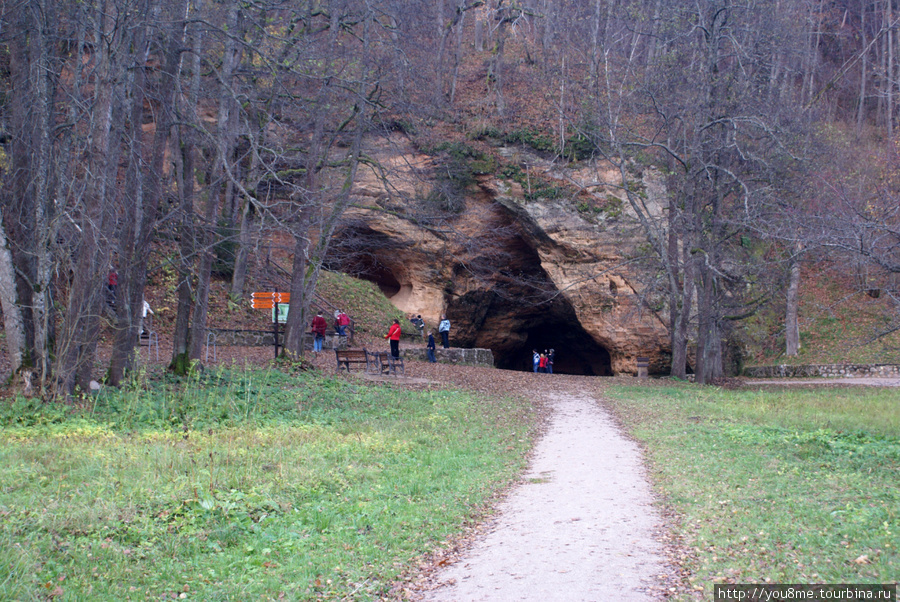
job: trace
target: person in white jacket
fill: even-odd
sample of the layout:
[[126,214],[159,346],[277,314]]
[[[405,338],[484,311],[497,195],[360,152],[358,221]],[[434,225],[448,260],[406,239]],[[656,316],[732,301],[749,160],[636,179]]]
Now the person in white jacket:
[[143,303],[140,327],[139,331],[142,336],[146,334],[144,323],[147,317],[148,313],[152,315],[154,314],[148,302],[144,298]]
[[450,322],[443,313],[438,328],[440,334],[443,348],[448,349],[449,347],[449,340]]

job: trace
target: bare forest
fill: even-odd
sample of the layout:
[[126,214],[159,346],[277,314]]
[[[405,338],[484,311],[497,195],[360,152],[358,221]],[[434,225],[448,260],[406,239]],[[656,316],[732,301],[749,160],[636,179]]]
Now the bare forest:
[[[175,273],[178,302],[171,369],[182,372],[201,358],[212,276],[229,278],[232,298],[245,300],[252,258],[272,235],[290,241],[290,311],[285,333],[285,354],[300,355],[320,271],[329,260],[333,235],[354,198],[352,185],[361,169],[391,175],[368,151],[374,141],[402,131],[426,153],[437,139],[531,131],[527,144],[561,163],[595,160],[612,167],[647,240],[645,262],[665,303],[672,344],[672,375],[685,376],[690,353],[699,383],[722,377],[725,335],[778,293],[786,296],[787,355],[798,351],[797,292],[801,263],[831,257],[862,274],[859,285],[900,302],[900,106],[900,10],[889,0],[433,0],[24,0],[0,2],[0,306],[13,372],[29,371],[44,398],[67,399],[94,379],[100,330],[111,329],[114,349],[104,377],[116,386],[132,371],[148,277],[163,268]],[[665,175],[668,207],[661,217],[648,209],[641,193],[628,184],[635,164],[652,166]],[[422,220],[419,199],[404,199],[406,211]],[[453,214],[431,216],[436,229]]]

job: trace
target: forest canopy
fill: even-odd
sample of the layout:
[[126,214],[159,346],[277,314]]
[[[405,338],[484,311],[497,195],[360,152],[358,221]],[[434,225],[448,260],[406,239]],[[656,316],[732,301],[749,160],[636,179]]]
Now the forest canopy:
[[[366,152],[371,140],[397,130],[417,139],[421,149],[436,148],[435,139],[487,134],[531,147],[558,162],[601,161],[618,171],[624,197],[640,222],[667,311],[675,376],[685,375],[689,341],[694,341],[697,379],[707,383],[723,374],[723,342],[738,322],[769,299],[761,290],[787,289],[787,353],[797,353],[796,290],[800,264],[833,252],[866,270],[867,282],[900,303],[894,275],[900,272],[900,205],[897,200],[898,19],[890,1],[574,0],[257,0],[26,0],[0,3],[0,178],[0,299],[12,368],[33,370],[46,397],[66,398],[92,379],[100,330],[108,320],[116,334],[107,379],[116,386],[133,367],[149,271],[164,263],[177,274],[178,301],[172,368],[179,372],[201,357],[212,274],[229,278],[233,297],[247,296],[248,260],[260,240],[277,233],[291,240],[290,304],[284,352],[299,356],[318,277],[361,168],[388,174]],[[638,162],[665,173],[669,204],[659,217],[629,185],[629,171]],[[466,194],[462,175],[450,170],[439,200],[452,221],[455,195]],[[765,240],[777,257],[762,262],[753,240]]]

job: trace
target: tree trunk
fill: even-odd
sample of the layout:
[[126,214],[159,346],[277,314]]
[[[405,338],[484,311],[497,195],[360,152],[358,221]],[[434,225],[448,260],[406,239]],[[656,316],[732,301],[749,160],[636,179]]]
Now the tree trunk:
[[[105,294],[104,287],[110,251],[108,242],[112,237],[110,222],[112,196],[108,184],[115,181],[114,175],[118,162],[118,145],[110,144],[111,124],[118,121],[109,113],[116,108],[110,90],[103,90],[104,86],[94,86],[91,114],[97,118],[92,137],[96,144],[88,151],[87,160],[92,162],[89,172],[98,174],[97,179],[87,185],[88,199],[80,198],[84,210],[75,213],[85,235],[80,254],[87,266],[75,271],[69,289],[69,299],[63,317],[63,324],[74,324],[75,328],[70,331],[75,337],[67,338],[64,330],[57,345],[56,390],[67,398],[74,390],[73,384],[87,391],[92,377]],[[75,134],[72,128],[65,128],[57,137],[56,163],[58,167],[54,199],[66,199],[69,195],[69,189],[83,165],[72,147]],[[74,97],[67,108],[67,122],[74,124],[79,120],[80,106],[87,106],[83,88],[86,65],[80,60],[72,70],[70,92]],[[76,40],[74,57],[84,57],[87,35],[86,28],[91,19],[103,29],[104,20],[95,7],[81,5],[78,9]],[[96,77],[103,77],[109,85],[109,53],[103,50],[101,62],[107,64],[101,69],[92,70]],[[66,349],[76,350],[75,354],[66,358],[64,353]]]
[[17,302],[15,270],[3,223],[2,207],[0,207],[0,309],[3,315],[7,349],[12,373],[17,373],[23,362],[23,357],[25,350],[25,337],[23,317]]
[[[208,312],[212,265],[215,257],[216,232],[220,205],[219,190],[230,187],[231,183],[226,176],[232,154],[235,135],[232,121],[235,109],[233,105],[232,88],[234,71],[239,61],[239,52],[233,36],[226,37],[219,91],[216,140],[216,154],[211,172],[213,180],[207,189],[204,216],[205,225],[198,274],[198,281],[194,309],[190,355],[191,359],[199,361],[202,349],[206,342]],[[229,7],[226,22],[226,31],[237,32],[238,4],[233,2]]]
[[465,12],[463,11],[458,22],[454,54],[454,61],[452,71],[449,98],[449,102],[452,106],[455,100],[458,82],[459,68],[462,61],[462,50],[464,27]]
[[32,143],[35,151],[31,171],[34,182],[32,205],[33,230],[30,234],[35,265],[30,298],[33,318],[35,366],[39,376],[41,393],[45,393],[50,382],[52,341],[51,336],[52,299],[50,293],[53,264],[51,245],[55,239],[52,233],[55,215],[54,205],[49,197],[52,170],[51,159],[51,131],[53,127],[52,72],[50,43],[45,32],[51,32],[55,3],[49,0],[35,0],[28,9],[33,18],[33,30],[28,37],[31,46],[30,53],[34,59],[30,66],[30,80],[33,84],[31,102],[34,118]]
[[[247,195],[242,195],[243,199],[238,241],[230,294],[235,300],[243,297],[248,269],[249,250],[251,246],[251,231],[253,219],[251,213],[252,204],[253,200]],[[260,178],[259,155],[254,150],[251,157],[251,164],[248,174],[248,190],[257,190]],[[260,132],[261,137],[264,132]]]
[[[176,166],[181,168],[178,175],[181,225],[179,233],[180,247],[177,313],[173,338],[173,356],[169,367],[175,374],[185,375],[191,367],[192,337],[201,335],[191,328],[191,311],[195,296],[195,284],[193,268],[196,260],[195,256],[198,246],[194,208],[194,199],[197,164],[196,134],[189,124],[181,124],[178,129],[178,142]],[[191,78],[185,101],[179,111],[196,124],[199,120],[196,113],[199,100],[202,36],[200,25],[195,25],[192,30]],[[181,70],[179,68],[177,82],[181,82]]]
[[[30,303],[36,272],[34,245],[33,179],[30,175],[33,165],[34,148],[32,100],[31,88],[35,82],[31,79],[30,54],[25,44],[9,44],[7,48],[9,55],[10,88],[21,93],[9,95],[10,127],[19,134],[13,136],[9,148],[9,168],[6,172],[9,182],[0,188],[6,210],[6,232],[14,266],[16,297],[22,303],[19,307],[23,319],[24,344],[22,360],[23,365],[34,368],[37,362],[36,354],[34,313]],[[33,13],[30,9],[12,12],[14,29],[21,32],[29,32],[34,28]]]
[[[328,195],[325,174],[315,169],[309,168],[303,188],[308,194],[294,230],[295,245],[288,318],[285,327],[285,356],[299,356],[303,354],[302,337],[307,328],[307,319],[317,283],[317,279],[337,223],[349,204],[360,158],[362,137],[370,123],[365,119],[371,99],[366,97],[366,79],[356,79],[352,85],[352,94],[344,98],[347,114],[337,129],[344,131],[354,124],[352,144],[340,165],[346,166],[339,191]],[[327,165],[334,140],[330,133],[326,136],[327,120],[333,119],[332,111],[323,110],[329,104],[324,102],[332,92],[325,87],[319,87],[315,112],[310,116],[314,129],[309,141],[309,165]],[[373,16],[370,12],[364,19],[360,60],[370,74],[376,71],[371,58],[370,34]]]
[[680,304],[673,330],[672,339],[672,360],[671,375],[682,380],[687,378],[687,357],[690,321],[695,287],[694,282],[693,258],[686,257],[683,263],[683,276],[684,284],[680,300]]
[[565,144],[566,140],[565,135],[566,131],[565,112],[565,85],[567,76],[566,67],[566,58],[564,55],[561,66],[560,93],[558,115],[558,129],[559,141],[557,151],[559,156],[565,156]]
[[476,51],[480,53],[484,51],[484,23],[481,18],[476,19],[474,37],[475,40],[474,43]]
[[885,80],[887,88],[886,93],[885,119],[887,128],[887,140],[893,140],[893,108],[894,96],[895,74],[893,51],[893,13],[892,8],[893,0],[886,0],[887,14],[886,20],[888,29],[886,37],[887,53],[887,76]]
[[434,95],[434,102],[437,104],[443,100],[445,83],[444,78],[444,61],[446,53],[447,39],[452,34],[453,30],[451,23],[447,19],[445,13],[446,5],[444,0],[437,0],[437,33],[439,41],[437,51],[437,55],[434,60],[434,64],[436,71],[434,77],[435,83],[435,87],[432,91]]
[[[178,232],[180,254],[177,265],[177,296],[176,317],[173,334],[173,354],[170,368],[175,374],[183,375],[187,373],[190,363],[189,351],[190,339],[190,319],[193,300],[193,280],[194,216],[193,205],[194,183],[194,150],[192,144],[179,135],[176,139],[176,148],[173,154],[175,158],[180,204],[179,208],[180,224]],[[180,127],[181,133],[189,137],[185,127]]]
[[[112,354],[108,375],[109,384],[118,387],[134,365],[135,346],[139,336],[139,319],[142,309],[143,292],[146,279],[146,256],[150,251],[149,245],[143,247],[140,243],[140,233],[144,221],[154,219],[156,213],[150,208],[151,203],[144,185],[143,138],[142,128],[145,96],[145,75],[143,67],[148,49],[143,35],[137,35],[130,45],[134,49],[133,60],[139,66],[131,76],[131,89],[130,117],[126,126],[126,171],[124,188],[125,196],[128,200],[123,212],[124,227],[120,236],[118,252],[119,262],[119,292],[116,307],[116,320]],[[165,127],[158,122],[156,127]]]
[[[670,293],[674,307],[671,324],[672,342],[672,358],[671,375],[677,378],[686,379],[687,373],[687,358],[690,322],[695,290],[695,278],[694,259],[690,251],[691,243],[683,226],[684,218],[679,213],[677,205],[674,201],[670,204],[670,236],[675,242],[670,251],[670,270],[676,272],[674,284],[670,284]],[[680,263],[681,269],[681,290],[677,286],[677,267]],[[691,211],[692,199],[685,199],[686,210]]]
[[599,38],[602,0],[595,0],[595,8],[591,26],[591,46],[589,58],[590,64],[589,77],[588,88],[593,88],[598,76],[599,70],[600,42]]
[[204,218],[199,239],[199,258],[192,320],[189,355],[191,360],[200,361],[203,347],[206,343],[206,331],[212,266],[215,255],[214,249],[216,220],[218,213],[219,198],[217,192],[219,187],[214,185],[207,188],[205,203]]
[[245,199],[243,204],[236,251],[235,256],[230,294],[233,299],[240,299],[243,295],[246,284],[246,279],[248,268],[249,248],[251,244],[250,235],[251,222],[250,213],[251,204],[249,199]]
[[717,285],[715,275],[706,263],[700,265],[700,289],[698,313],[698,340],[696,382],[700,384],[708,384],[723,376],[723,369],[720,319],[718,315]]
[[55,376],[55,396],[69,400],[77,383],[86,391],[91,377],[101,310],[104,298],[103,289],[109,261],[108,241],[112,239],[109,224],[110,205],[116,185],[116,169],[118,165],[119,145],[112,142],[114,123],[121,123],[121,119],[115,119],[121,99],[115,96],[123,90],[114,83],[124,76],[117,50],[122,41],[122,32],[115,30],[114,19],[112,15],[96,14],[94,37],[111,41],[100,48],[94,75],[96,82],[92,104],[94,117],[90,137],[92,144],[87,153],[87,162],[91,172],[96,174],[83,197],[81,210],[75,214],[82,236],[77,248],[76,266],[69,289],[69,296],[56,351]]
[[[128,231],[122,240],[121,253],[127,260],[127,280],[123,300],[125,315],[120,316],[109,373],[111,384],[119,384],[133,366],[142,313],[150,251],[159,205],[164,192],[163,171],[170,129],[174,119],[172,115],[176,90],[175,79],[178,73],[183,42],[184,21],[188,0],[181,0],[178,4],[154,6],[150,14],[159,14],[157,8],[164,6],[173,12],[166,11],[164,21],[171,24],[171,29],[164,32],[167,37],[158,70],[160,95],[156,115],[156,126],[150,152],[149,165],[145,166],[141,158],[141,121],[137,121],[131,141],[130,166],[134,168],[133,177],[129,185],[134,195],[126,220]],[[135,98],[132,104],[132,119],[143,118],[143,102],[146,74],[142,74],[135,90]],[[143,43],[139,61],[142,68],[146,59],[147,46]]]
[[859,93],[857,106],[856,125],[856,136],[858,140],[861,135],[865,117],[865,109],[867,78],[867,64],[868,46],[866,24],[866,6],[867,2],[865,0],[860,3],[860,24],[861,46],[864,50],[861,59],[861,67]]
[[791,258],[790,267],[790,275],[786,298],[786,313],[785,317],[786,335],[786,355],[790,357],[797,356],[799,352],[800,346],[799,311],[799,292],[801,277],[799,253]]
[[[308,322],[309,304],[307,292],[310,286],[314,288],[318,273],[317,267],[309,265],[308,259],[309,247],[309,240],[307,236],[295,235],[294,255],[290,288],[291,296],[287,321],[285,325],[283,354],[289,357],[301,357],[305,351],[302,345],[302,340]],[[301,224],[301,232],[308,232],[308,218],[304,218]]]

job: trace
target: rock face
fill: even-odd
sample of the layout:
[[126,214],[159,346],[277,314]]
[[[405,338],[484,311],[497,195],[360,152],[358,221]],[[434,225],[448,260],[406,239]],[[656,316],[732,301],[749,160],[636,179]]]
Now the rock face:
[[[532,350],[556,349],[556,372],[593,375],[636,374],[636,357],[650,357],[650,373],[668,372],[670,353],[665,318],[650,311],[634,256],[642,241],[640,230],[609,183],[617,177],[596,165],[581,165],[578,170],[565,170],[520,150],[498,148],[501,163],[488,173],[476,173],[450,211],[434,201],[438,168],[431,156],[416,153],[406,141],[394,139],[373,150],[383,170],[362,175],[356,186],[358,204],[347,212],[335,240],[340,269],[376,282],[397,308],[409,314],[422,314],[428,328],[436,328],[443,313],[451,320],[450,346],[491,349],[496,367],[531,370]],[[645,176],[638,182],[649,205],[662,190],[654,179]]]

